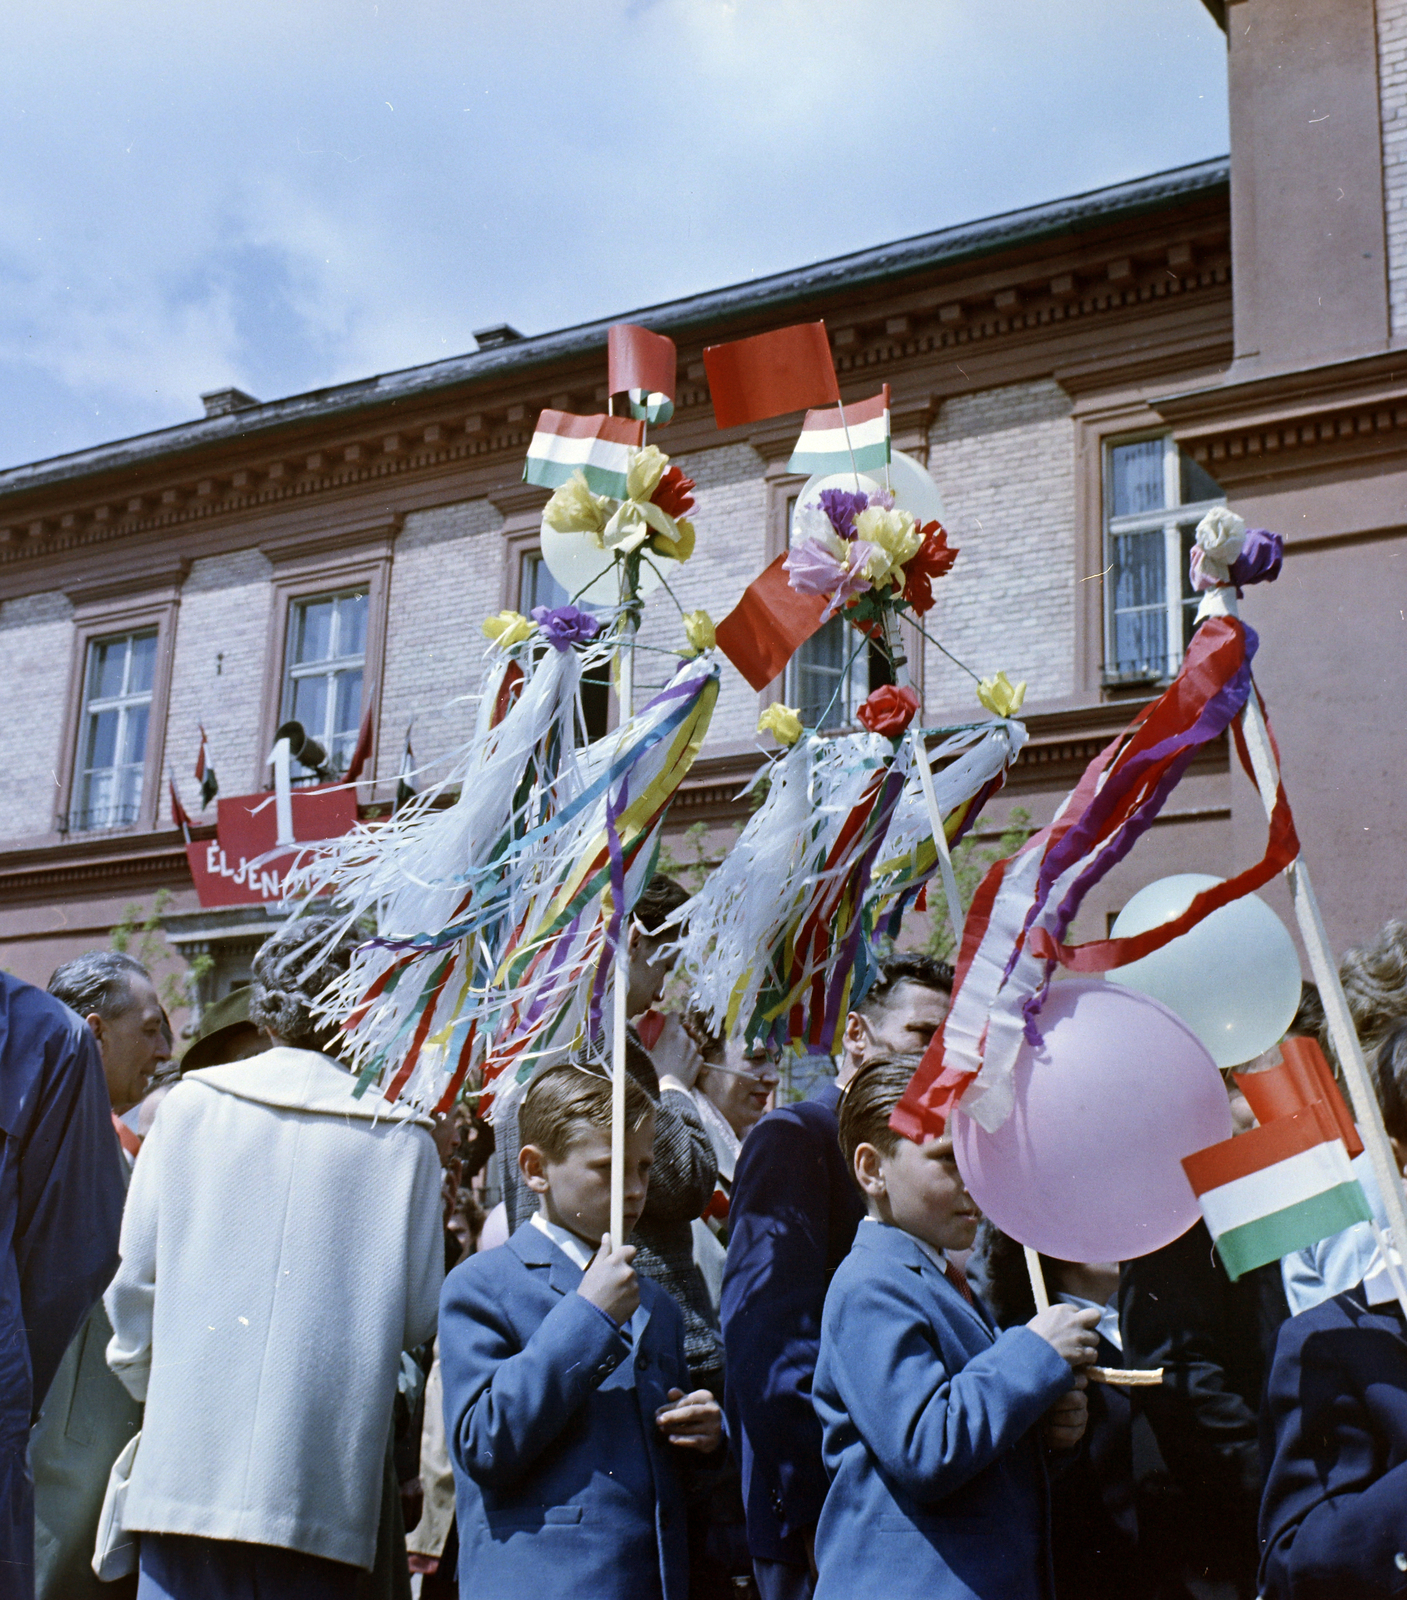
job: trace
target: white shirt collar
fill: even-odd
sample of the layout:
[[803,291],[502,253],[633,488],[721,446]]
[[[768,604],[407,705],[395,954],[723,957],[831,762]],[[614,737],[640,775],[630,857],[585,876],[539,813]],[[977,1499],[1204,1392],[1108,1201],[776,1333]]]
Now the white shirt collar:
[[552,1241],[568,1258],[575,1265],[584,1272],[595,1254],[581,1239],[569,1231],[549,1221],[539,1212],[534,1212],[530,1219],[531,1223]]

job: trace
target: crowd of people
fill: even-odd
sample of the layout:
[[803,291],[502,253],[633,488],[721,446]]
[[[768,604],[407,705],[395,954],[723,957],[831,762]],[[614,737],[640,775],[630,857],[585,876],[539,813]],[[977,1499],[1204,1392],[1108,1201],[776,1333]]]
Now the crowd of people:
[[[1231,1282],[1202,1226],[1130,1263],[1042,1261],[1052,1303],[1037,1311],[1022,1247],[980,1218],[946,1136],[918,1145],[892,1132],[889,1116],[949,1007],[952,970],[923,954],[893,954],[845,1023],[842,1054],[806,1097],[778,1105],[779,1064],[688,1008],[661,1018],[672,919],[685,891],[658,875],[636,909],[629,945],[624,1237],[611,1237],[612,1093],[606,1037],[477,1103],[434,1119],[358,1086],[316,1001],[353,950],[317,912],[290,921],[259,950],[250,985],[207,1012],[179,1067],[157,989],[130,956],[97,950],[62,965],[45,993],[0,973],[0,1208],[9,1232],[0,1297],[6,1497],[0,1595],[47,1600],[367,1600],[384,1597],[832,1600],[905,1595],[1003,1600],[1293,1600],[1407,1592],[1407,1331],[1375,1227],[1369,1223]],[[1399,1163],[1407,1166],[1407,923],[1393,922],[1341,972]],[[1161,1386],[1132,1389],[1087,1381],[1090,1366],[1164,1369]],[[1326,1038],[1316,992],[1308,985],[1291,1031]],[[1228,1079],[1238,1128],[1254,1120]]]

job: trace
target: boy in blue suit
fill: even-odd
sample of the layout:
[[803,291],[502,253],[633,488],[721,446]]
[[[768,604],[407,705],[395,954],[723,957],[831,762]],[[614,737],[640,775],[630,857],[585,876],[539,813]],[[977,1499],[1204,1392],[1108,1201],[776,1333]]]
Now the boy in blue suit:
[[1036,1425],[1044,1419],[1045,1448],[1071,1450],[1083,1435],[1086,1413],[1081,1368],[1095,1360],[1098,1311],[1058,1305],[999,1335],[944,1252],[970,1248],[980,1217],[959,1176],[949,1136],[917,1144],[892,1132],[888,1119],[917,1066],[917,1058],[890,1058],[862,1066],[846,1090],[840,1110],[840,1145],[867,1201],[867,1215],[826,1296],[814,1392],[830,1483],[817,1534],[818,1600],[1052,1600],[1045,1451]]
[[[632,1270],[633,1247],[616,1247],[609,1236],[611,1083],[608,1078],[577,1066],[561,1066],[537,1077],[519,1109],[520,1168],[540,1208],[502,1247],[470,1258],[448,1274],[442,1296],[439,1333],[447,1434],[455,1478],[462,1593],[477,1600],[576,1600],[685,1600],[689,1577],[682,1470],[689,1457],[715,1453],[722,1441],[721,1410],[705,1389],[687,1394],[683,1318],[668,1295]],[[652,1156],[653,1112],[644,1090],[627,1080],[625,1218],[627,1235],[643,1208]]]

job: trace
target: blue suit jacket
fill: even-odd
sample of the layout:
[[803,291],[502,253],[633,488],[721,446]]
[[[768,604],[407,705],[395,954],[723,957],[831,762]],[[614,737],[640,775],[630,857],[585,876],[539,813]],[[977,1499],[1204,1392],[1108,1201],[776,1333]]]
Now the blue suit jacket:
[[1396,1303],[1369,1308],[1359,1287],[1296,1316],[1281,1326],[1262,1413],[1262,1444],[1267,1465],[1260,1519],[1262,1593],[1273,1600],[1352,1600],[1407,1593],[1407,1331]]
[[817,1533],[818,1600],[974,1600],[1049,1600],[1051,1592],[1048,1491],[1041,1443],[1034,1424],[1073,1383],[1070,1368],[1048,1343],[1022,1325],[996,1336],[984,1313],[968,1304],[911,1236],[892,1226],[864,1223],[826,1298],[813,1402],[823,1427],[825,1466],[832,1479]]
[[672,1448],[658,1435],[653,1416],[671,1388],[688,1389],[682,1317],[671,1299],[649,1279],[639,1279],[641,1303],[650,1313],[635,1349],[598,1309],[574,1292],[583,1274],[539,1229],[526,1222],[505,1245],[464,1261],[446,1277],[441,1299],[439,1338],[447,1436],[455,1476],[461,1593],[479,1600],[547,1600],[551,1597],[684,1600],[689,1582],[683,1491]]
[[825,1299],[833,1273],[848,1252],[865,1208],[839,1148],[836,1085],[828,1082],[804,1102],[772,1112],[759,1121],[742,1146],[730,1196],[729,1237],[720,1308],[726,1350],[728,1422],[742,1474],[749,1544],[754,1556],[806,1565],[805,1534],[815,1528],[826,1493],[820,1428],[810,1399]]

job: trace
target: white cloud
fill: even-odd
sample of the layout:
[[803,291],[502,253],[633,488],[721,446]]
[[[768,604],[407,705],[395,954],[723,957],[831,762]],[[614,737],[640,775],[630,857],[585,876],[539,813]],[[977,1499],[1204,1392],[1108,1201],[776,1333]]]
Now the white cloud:
[[504,7],[485,0],[245,0],[137,0],[122,7],[54,1],[12,16],[0,69],[0,123],[7,152],[0,203],[0,461],[18,461],[193,416],[199,391],[234,381],[266,398],[469,349],[472,327],[505,320],[538,332],[1204,157],[1226,148],[1223,41],[1196,0],[991,0],[983,7],[925,0],[525,0]]

